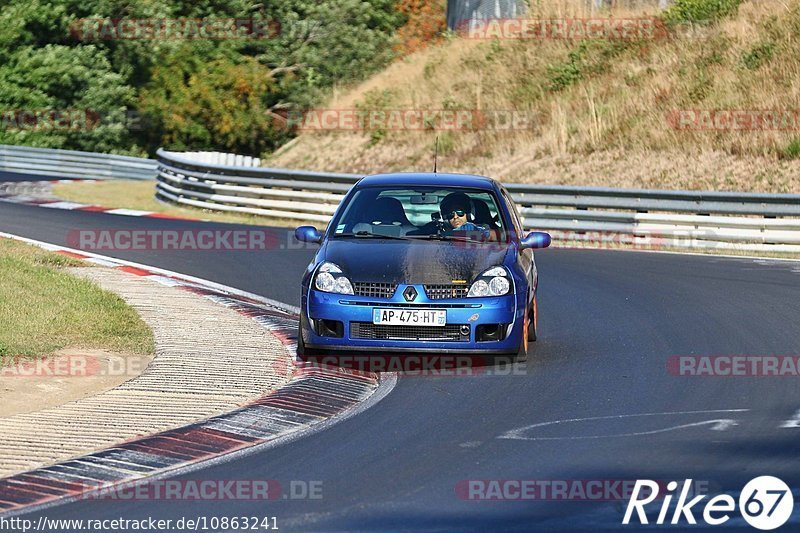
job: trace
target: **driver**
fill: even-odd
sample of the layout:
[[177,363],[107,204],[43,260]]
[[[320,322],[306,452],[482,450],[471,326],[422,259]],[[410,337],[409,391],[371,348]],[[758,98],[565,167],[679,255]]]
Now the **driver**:
[[472,204],[469,198],[465,193],[457,192],[447,195],[442,201],[440,207],[440,211],[442,215],[442,220],[449,224],[451,229],[447,232],[466,231],[477,231],[481,232],[483,236],[488,238],[489,234],[488,228],[481,227],[471,221],[472,215]]

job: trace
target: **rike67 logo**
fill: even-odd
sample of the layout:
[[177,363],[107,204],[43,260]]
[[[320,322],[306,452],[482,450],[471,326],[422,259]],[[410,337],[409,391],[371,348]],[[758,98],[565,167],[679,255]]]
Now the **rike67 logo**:
[[[689,499],[692,483],[692,479],[686,479],[678,495],[678,484],[675,480],[666,485],[667,494],[659,494],[659,489],[664,487],[653,480],[637,480],[630,498],[622,523],[626,525],[630,524],[635,510],[639,524],[650,524],[644,507],[659,499],[662,506],[654,524],[661,525],[665,524],[672,510],[670,524],[677,525],[684,519],[688,524],[697,525],[693,512],[700,512],[700,502],[708,496],[704,494]],[[794,503],[792,492],[788,485],[778,478],[770,476],[760,476],[749,481],[740,493],[738,500],[738,511],[749,525],[760,530],[773,530],[785,524],[792,514]],[[710,498],[702,508],[702,518],[706,524],[713,526],[723,525],[731,519],[731,515],[737,510],[737,503],[732,495],[722,494]],[[678,498],[673,510],[671,502],[676,494]]]

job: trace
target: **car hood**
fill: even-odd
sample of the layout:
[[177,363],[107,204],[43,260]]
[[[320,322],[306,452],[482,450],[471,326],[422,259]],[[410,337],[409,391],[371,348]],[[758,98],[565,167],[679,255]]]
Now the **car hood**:
[[349,238],[334,238],[327,242],[324,253],[325,260],[337,264],[353,282],[378,282],[402,284],[450,284],[457,280],[470,282],[488,268],[503,264],[506,254],[511,252],[511,246],[506,244],[474,244],[455,241],[401,240],[384,240]]

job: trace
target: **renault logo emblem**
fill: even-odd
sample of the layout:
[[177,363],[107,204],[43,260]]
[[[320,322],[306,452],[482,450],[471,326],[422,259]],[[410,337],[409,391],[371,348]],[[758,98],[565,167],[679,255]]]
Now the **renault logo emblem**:
[[414,301],[418,294],[416,290],[413,286],[409,286],[403,291],[403,295],[406,300],[406,301],[410,302]]

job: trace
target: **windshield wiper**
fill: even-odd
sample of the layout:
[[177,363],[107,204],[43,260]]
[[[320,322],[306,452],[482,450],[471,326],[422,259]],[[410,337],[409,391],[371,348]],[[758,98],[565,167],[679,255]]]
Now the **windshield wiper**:
[[403,240],[409,240],[405,237],[399,236],[395,236],[376,234],[366,231],[360,231],[352,233],[346,233],[334,234],[334,237],[345,237],[368,238],[384,239]]

